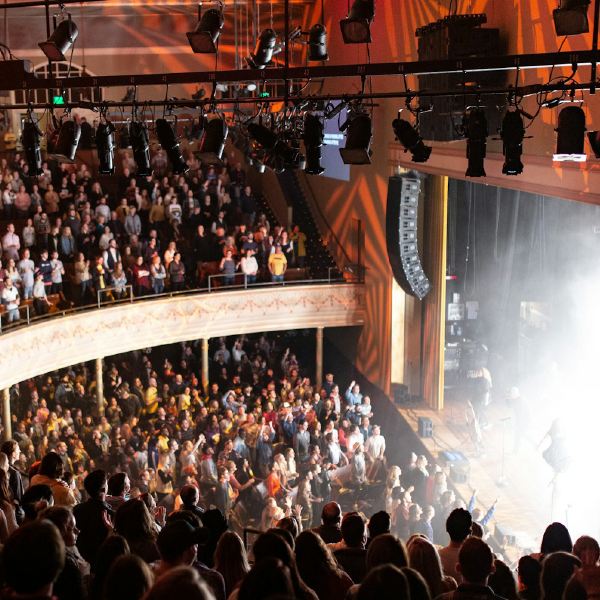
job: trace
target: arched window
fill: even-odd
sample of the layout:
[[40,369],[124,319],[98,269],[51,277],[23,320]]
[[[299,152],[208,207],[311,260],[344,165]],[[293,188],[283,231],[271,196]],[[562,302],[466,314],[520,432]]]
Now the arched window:
[[[49,64],[46,62],[35,66],[34,73],[40,78],[65,78],[68,72],[70,77],[78,77],[83,75],[94,76],[82,66],[72,63],[69,71],[69,62],[55,62],[51,63],[51,71],[49,71]],[[58,95],[57,90],[51,90],[40,89],[31,91],[21,90],[15,90],[15,102],[25,104],[31,101],[35,103],[47,103],[51,102],[54,95]],[[97,102],[102,101],[102,92],[97,88],[72,88],[64,90],[64,96],[65,102],[76,102],[80,100],[90,100]]]

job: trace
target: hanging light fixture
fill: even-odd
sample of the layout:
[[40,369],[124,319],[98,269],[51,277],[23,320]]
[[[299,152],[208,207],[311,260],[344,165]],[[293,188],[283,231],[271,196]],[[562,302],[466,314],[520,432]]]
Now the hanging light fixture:
[[62,120],[58,121],[54,119],[56,128],[52,139],[49,143],[48,157],[56,160],[61,163],[73,164],[75,161],[75,157],[81,133],[81,126],[73,119]]
[[467,149],[468,167],[466,173],[466,177],[485,177],[484,160],[486,156],[486,150],[488,131],[487,121],[484,110],[480,108],[473,108],[463,117],[463,124],[467,141]]
[[[282,139],[280,139],[276,132],[261,124],[252,123],[248,125],[248,132],[251,138],[270,154],[282,159],[282,165],[293,165],[297,163],[298,159],[298,150],[290,146]],[[267,161],[265,163],[268,167],[274,161]]]
[[43,134],[36,123],[32,119],[30,114],[30,120],[26,122],[23,127],[22,139],[25,150],[26,159],[29,166],[28,176],[33,177],[38,176],[43,174],[40,141]]
[[257,41],[254,52],[250,54],[246,61],[249,67],[255,69],[263,69],[271,64],[272,57],[276,50],[276,45],[277,35],[273,29],[265,28],[261,33]]
[[373,134],[372,120],[369,114],[362,112],[351,117],[342,127],[341,130],[347,129],[346,139],[346,143],[345,147],[339,149],[344,164],[352,164],[356,165],[371,164],[370,156],[371,154],[370,148],[372,140]]
[[173,173],[177,175],[185,174],[189,171],[189,167],[183,157],[180,149],[180,145],[175,132],[177,122],[176,118],[173,125],[165,119],[156,119],[156,131],[159,142],[161,146],[165,151],[173,169]]
[[340,21],[341,30],[344,43],[347,44],[372,43],[370,27],[374,18],[375,10],[374,0],[354,0],[354,1],[346,18]]
[[423,139],[412,125],[408,121],[401,119],[400,116],[392,122],[392,126],[397,139],[404,147],[405,151],[411,151],[413,162],[427,162],[432,151],[432,148],[424,144]]
[[202,139],[199,150],[193,154],[204,164],[219,166],[223,164],[222,157],[226,142],[229,130],[228,126],[224,118],[218,117],[205,122]]
[[323,144],[324,136],[324,126],[319,117],[313,114],[307,113],[304,122],[304,132],[303,136],[306,152],[306,163],[305,172],[309,174],[314,174],[318,175],[322,174],[325,170],[321,165],[321,148]]
[[99,163],[99,172],[103,174],[113,174],[115,170],[114,163],[114,133],[117,129],[112,122],[105,120],[104,122],[100,122],[97,129],[95,138]]
[[192,49],[194,53],[217,53],[217,41],[224,26],[223,5],[219,2],[220,6],[219,9],[209,9],[201,16],[201,9],[202,3],[199,3],[198,10],[198,23],[195,30],[186,34]]
[[584,152],[584,148],[586,125],[586,120],[585,113],[581,107],[575,106],[568,106],[559,113],[557,131],[557,147],[556,152],[553,157],[554,161],[586,162],[587,156]]
[[327,31],[323,24],[319,23],[312,26],[308,34],[308,43],[309,47],[308,52],[308,61],[314,62],[317,61],[326,61],[330,59],[327,50]]
[[561,0],[559,8],[554,9],[553,14],[556,35],[560,37],[564,36],[581,34],[589,32],[588,9],[591,0]]
[[56,20],[58,15],[54,15],[54,24],[55,30],[47,40],[38,44],[48,59],[55,62],[66,61],[65,55],[75,42],[78,36],[78,29],[75,23],[71,19],[70,13],[61,13],[62,20],[57,24]]
[[501,131],[501,137],[503,141],[503,153],[505,158],[502,170],[503,174],[510,175],[520,175],[523,171],[523,165],[521,160],[523,139],[525,134],[525,130],[522,117],[519,110],[509,111],[504,115]]
[[140,176],[152,176],[152,170],[150,162],[149,133],[145,121],[133,120],[130,126],[129,136],[133,150],[134,159],[138,168],[137,174]]

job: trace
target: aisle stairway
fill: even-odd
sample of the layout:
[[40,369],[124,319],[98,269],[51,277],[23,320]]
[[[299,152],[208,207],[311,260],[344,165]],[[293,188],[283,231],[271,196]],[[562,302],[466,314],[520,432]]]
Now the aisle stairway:
[[324,243],[308,201],[305,196],[295,172],[288,169],[277,175],[278,180],[288,205],[292,207],[294,225],[298,225],[307,238],[306,243],[307,256],[306,263],[312,279],[342,278],[342,273]]

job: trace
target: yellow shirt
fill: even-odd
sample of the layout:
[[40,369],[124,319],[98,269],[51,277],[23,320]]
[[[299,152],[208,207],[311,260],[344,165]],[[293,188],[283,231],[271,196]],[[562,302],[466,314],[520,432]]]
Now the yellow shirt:
[[275,275],[281,275],[285,272],[285,267],[287,264],[287,259],[283,253],[279,254],[275,253],[270,255],[268,261],[271,271]]
[[4,139],[5,149],[8,150],[12,150],[16,148],[16,145],[17,137],[15,133],[7,133],[4,135]]

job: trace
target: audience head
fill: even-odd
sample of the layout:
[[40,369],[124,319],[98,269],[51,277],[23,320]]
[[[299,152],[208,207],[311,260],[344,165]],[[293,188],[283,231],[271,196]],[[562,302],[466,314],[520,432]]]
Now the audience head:
[[507,600],[517,600],[517,587],[514,575],[508,566],[501,560],[496,559],[494,562],[495,571],[490,576],[488,580],[488,585],[494,592],[497,596],[501,596]]
[[103,595],[103,600],[140,600],[148,591],[151,587],[153,582],[153,576],[152,572],[146,563],[139,557],[135,555],[124,555],[115,560],[107,574],[104,580]]
[[527,555],[520,558],[518,565],[518,578],[524,588],[529,589],[536,589],[540,587],[541,583],[540,579],[542,570],[540,562],[530,555]]
[[542,596],[544,600],[562,600],[566,585],[573,575],[576,567],[581,567],[581,562],[575,555],[562,551],[555,551],[545,557],[542,564],[541,584],[542,590]]
[[27,521],[35,521],[40,511],[48,507],[53,505],[54,501],[53,492],[50,486],[43,484],[38,484],[28,488],[23,495],[22,500],[22,505],[25,515]]
[[410,600],[410,595],[407,578],[399,568],[390,564],[383,564],[369,571],[362,583],[356,596],[356,600]]
[[431,592],[434,597],[442,593],[442,585],[444,578],[442,566],[439,554],[431,542],[423,537],[415,537],[408,543],[408,551],[409,563],[412,569],[416,570],[424,579],[427,583]]
[[430,600],[435,597],[435,594],[431,592],[427,582],[421,574],[413,568],[406,567],[401,570],[407,580],[409,590],[410,600]]
[[544,533],[541,544],[541,555],[545,556],[554,552],[561,551],[567,553],[571,553],[573,549],[573,544],[569,533],[567,529],[562,523],[554,522],[547,527]]
[[586,568],[597,564],[600,557],[600,548],[598,542],[592,537],[584,535],[577,539],[573,547],[573,554],[581,560],[583,568]]
[[468,510],[460,508],[456,508],[449,515],[446,522],[446,530],[448,533],[452,542],[460,544],[468,537],[471,531],[472,523],[472,518]]
[[238,598],[240,600],[267,600],[270,598],[295,598],[294,587],[291,578],[290,571],[281,560],[271,557],[263,560],[259,563],[255,564],[252,569],[244,579],[240,588]]
[[367,532],[365,520],[358,512],[350,512],[343,517],[341,525],[341,531],[343,539],[347,547],[354,548],[365,547],[367,539]]
[[380,565],[387,564],[392,564],[399,568],[407,567],[409,563],[407,550],[403,542],[393,534],[382,534],[374,538],[371,542],[367,551],[366,561],[367,571]]
[[380,535],[390,533],[391,529],[391,515],[385,511],[379,511],[372,515],[368,523],[369,537],[372,539]]
[[160,556],[163,561],[167,563],[174,563],[184,565],[191,565],[196,559],[198,544],[204,543],[206,539],[204,534],[200,530],[184,520],[179,520],[168,522],[158,535],[157,543]]
[[198,573],[195,569],[187,567],[179,567],[170,570],[159,578],[145,597],[145,600],[172,600],[172,598],[184,598],[187,600],[214,600],[214,596],[206,584],[200,577]]
[[486,543],[476,537],[471,537],[464,541],[460,548],[457,569],[462,575],[464,582],[481,585],[486,585],[489,577],[494,571],[494,557],[490,548]]
[[331,526],[335,526],[339,527],[341,523],[342,517],[342,511],[340,505],[336,502],[329,502],[323,507],[321,516],[323,525]]
[[52,479],[59,479],[63,476],[64,468],[62,459],[56,452],[50,452],[45,455],[41,462],[39,474]]
[[107,491],[107,475],[105,471],[101,469],[97,469],[87,475],[84,480],[84,488],[90,498],[95,499],[103,499],[103,498]]

